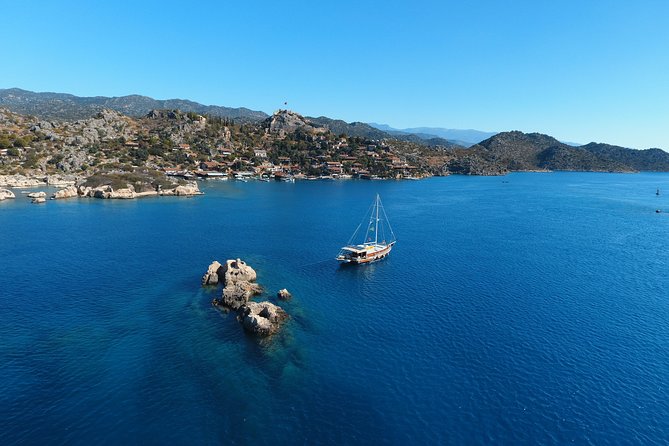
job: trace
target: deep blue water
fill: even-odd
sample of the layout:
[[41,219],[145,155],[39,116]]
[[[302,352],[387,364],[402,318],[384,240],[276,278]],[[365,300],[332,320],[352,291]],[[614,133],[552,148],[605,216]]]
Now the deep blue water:
[[[506,177],[449,177],[418,181],[322,181],[294,183],[211,182],[201,185],[206,195],[190,199],[161,197],[131,201],[76,200],[33,205],[23,196],[0,203],[0,440],[4,444],[545,444],[664,443],[669,436],[669,214],[655,214],[655,208],[669,208],[669,174],[634,174],[555,173],[551,174],[513,174]],[[259,281],[271,295],[285,286],[294,294],[293,302],[282,304],[292,317],[281,334],[262,342],[245,335],[233,315],[221,314],[209,305],[216,292],[201,289],[198,282],[211,260],[241,257],[258,271]],[[378,191],[399,241],[389,258],[366,267],[339,267],[332,258],[354,230]],[[666,195],[655,196],[656,187],[666,188]]]

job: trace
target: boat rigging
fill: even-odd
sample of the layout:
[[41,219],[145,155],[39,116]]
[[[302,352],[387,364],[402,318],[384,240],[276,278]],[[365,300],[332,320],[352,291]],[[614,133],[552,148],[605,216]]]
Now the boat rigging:
[[[349,240],[346,246],[342,247],[336,259],[343,263],[350,263],[357,264],[370,263],[379,260],[388,256],[397,240],[391,227],[386,214],[379,195],[377,194],[374,202],[371,206],[368,212],[369,218],[367,229],[361,243],[355,244],[354,241],[362,225],[367,219],[367,213],[356,230]],[[385,231],[387,226],[388,232]]]

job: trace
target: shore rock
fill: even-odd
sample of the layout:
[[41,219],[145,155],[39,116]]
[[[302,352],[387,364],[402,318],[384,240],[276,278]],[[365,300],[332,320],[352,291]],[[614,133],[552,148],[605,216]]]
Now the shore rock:
[[204,194],[200,191],[196,182],[193,182],[186,185],[182,185],[178,186],[174,189],[174,195],[179,196],[186,196],[199,195]]
[[47,196],[46,192],[42,191],[38,191],[40,192],[34,192],[27,194],[27,197],[30,198],[34,199],[39,198],[44,198]]
[[277,298],[280,300],[287,301],[293,298],[291,294],[286,288],[279,290],[277,293]]
[[201,282],[202,286],[211,285],[217,285],[220,280],[222,272],[222,265],[218,261],[214,261],[213,263],[209,265],[207,272],[203,276]]
[[60,190],[55,193],[54,193],[52,198],[57,199],[63,199],[68,198],[77,197],[78,195],[77,189],[73,186],[69,186],[65,188]]
[[25,188],[32,187],[41,186],[45,185],[45,181],[40,178],[29,177],[22,175],[16,174],[18,175],[0,175],[0,186],[8,187],[21,188]]
[[45,197],[36,197],[31,200],[31,203],[35,204],[39,204],[47,202]]
[[134,199],[136,194],[133,186],[129,184],[127,188],[121,188],[111,191],[109,198],[114,199]]
[[244,329],[248,332],[258,336],[265,337],[273,334],[277,332],[284,321],[288,318],[288,314],[280,307],[269,302],[251,302],[244,305],[240,308],[239,317],[241,323]]
[[100,186],[98,187],[90,190],[88,195],[94,198],[105,199],[106,199],[110,198],[113,191],[112,187],[110,186]]
[[15,198],[15,194],[10,190],[6,189],[0,189],[0,201],[7,199],[13,199]]

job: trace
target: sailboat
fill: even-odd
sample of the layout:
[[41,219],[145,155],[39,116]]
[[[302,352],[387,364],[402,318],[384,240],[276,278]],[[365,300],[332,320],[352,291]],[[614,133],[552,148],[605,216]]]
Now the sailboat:
[[[377,194],[375,200],[368,210],[369,218],[363,241],[357,245],[353,243],[360,229],[367,219],[367,213],[354,233],[349,240],[346,246],[342,247],[336,259],[343,263],[361,264],[374,262],[388,256],[397,240],[393,232],[384,209],[379,195]],[[388,230],[386,233],[386,226]]]

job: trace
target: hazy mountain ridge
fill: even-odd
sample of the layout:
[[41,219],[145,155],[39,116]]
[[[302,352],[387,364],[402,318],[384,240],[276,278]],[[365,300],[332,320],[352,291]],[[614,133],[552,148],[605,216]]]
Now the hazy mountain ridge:
[[0,106],[17,113],[36,116],[42,119],[70,121],[91,118],[104,109],[111,109],[132,117],[144,116],[152,110],[161,109],[178,109],[185,112],[191,112],[242,121],[258,121],[269,117],[266,113],[245,108],[234,108],[201,104],[192,101],[180,99],[157,100],[149,97],[138,95],[131,95],[119,97],[80,97],[69,94],[48,92],[38,93],[16,88],[0,89]]
[[395,139],[403,141],[413,142],[418,144],[432,146],[439,146],[449,148],[466,147],[465,145],[461,145],[449,140],[432,135],[421,135],[399,132],[387,132],[377,128],[367,123],[357,122],[348,123],[342,120],[333,119],[323,116],[315,118],[308,118],[313,122],[319,125],[327,128],[334,133],[373,139]]
[[432,127],[420,127],[400,129],[394,128],[385,124],[369,123],[369,125],[375,128],[389,133],[394,135],[399,134],[413,134],[425,139],[438,138],[442,138],[450,141],[451,143],[466,147],[469,147],[495,135],[499,132],[488,132],[472,129],[452,129]]

